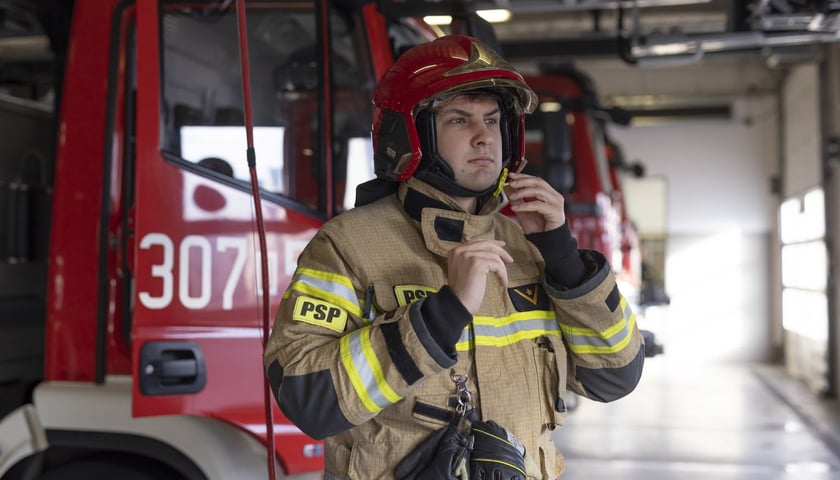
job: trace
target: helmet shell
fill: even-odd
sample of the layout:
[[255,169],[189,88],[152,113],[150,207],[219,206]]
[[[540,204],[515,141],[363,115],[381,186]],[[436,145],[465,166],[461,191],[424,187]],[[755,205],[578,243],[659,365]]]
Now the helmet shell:
[[400,56],[384,75],[377,86],[374,97],[373,141],[376,177],[400,181],[408,179],[415,173],[422,157],[421,144],[415,120],[418,111],[429,106],[436,99],[461,92],[485,89],[495,90],[509,100],[515,119],[509,123],[512,150],[509,158],[515,169],[524,155],[524,114],[532,112],[537,104],[537,96],[526,84],[522,76],[505,60],[494,51],[474,38],[462,35],[449,35],[414,47]]

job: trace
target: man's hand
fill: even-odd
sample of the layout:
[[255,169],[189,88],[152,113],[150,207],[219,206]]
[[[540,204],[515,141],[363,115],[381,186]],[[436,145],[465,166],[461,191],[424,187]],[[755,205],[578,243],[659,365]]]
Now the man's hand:
[[561,227],[566,221],[564,206],[565,201],[564,197],[542,178],[520,173],[509,172],[510,181],[506,188],[506,193],[510,201],[511,209],[515,212],[516,217],[526,234],[549,231]]
[[492,273],[497,276],[501,285],[507,287],[508,283],[506,265],[513,262],[512,256],[504,248],[505,242],[497,240],[477,240],[459,246],[450,251],[447,258],[448,266],[448,283],[450,287],[471,314],[475,314],[479,309],[485,293],[487,275]]

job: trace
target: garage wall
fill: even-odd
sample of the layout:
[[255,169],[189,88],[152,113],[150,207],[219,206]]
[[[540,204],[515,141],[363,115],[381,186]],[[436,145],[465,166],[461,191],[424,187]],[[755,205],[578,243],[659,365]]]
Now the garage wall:
[[821,137],[819,95],[820,91],[817,64],[808,64],[792,69],[783,85],[784,117],[784,145],[783,190],[785,197],[802,193],[821,184],[820,166],[821,162]]
[[[805,218],[813,208],[806,204],[804,195],[811,190],[822,187],[822,136],[819,69],[817,64],[807,64],[792,68],[782,87],[782,97],[784,104],[782,178],[783,201],[790,200],[800,206],[800,218]],[[785,364],[789,372],[794,376],[801,379],[816,392],[823,392],[828,386],[828,346],[824,331],[827,327],[827,313],[825,305],[825,290],[813,289],[814,275],[826,275],[815,263],[809,274],[790,280],[785,289],[779,288],[780,295],[783,299],[784,320],[786,327],[784,336]],[[788,250],[813,246],[824,249],[824,235],[813,236],[798,233],[782,235],[782,253],[790,245]],[[796,227],[800,232],[811,229]],[[820,313],[808,312],[812,307]],[[810,259],[797,264],[814,262]]]
[[[840,44],[833,44],[827,48],[826,62],[822,70],[824,90],[824,120],[825,132],[832,140],[834,147],[827,148],[827,166],[829,179],[826,183],[827,217],[827,230],[829,234],[830,267],[833,277],[829,279],[829,299],[834,303],[829,305],[835,332],[840,331]],[[833,383],[835,390],[835,397],[840,397],[840,355],[835,354],[834,362]],[[836,352],[840,352],[840,335],[835,335],[831,348]]]
[[611,130],[625,148],[630,160],[641,160],[646,166],[648,175],[665,177],[668,181],[666,287],[672,301],[661,331],[669,358],[692,362],[716,361],[725,362],[761,361],[772,357],[770,291],[772,280],[771,233],[775,228],[775,201],[771,188],[771,179],[778,174],[778,105],[772,95],[738,96],[732,99],[732,119],[676,120],[665,123]]

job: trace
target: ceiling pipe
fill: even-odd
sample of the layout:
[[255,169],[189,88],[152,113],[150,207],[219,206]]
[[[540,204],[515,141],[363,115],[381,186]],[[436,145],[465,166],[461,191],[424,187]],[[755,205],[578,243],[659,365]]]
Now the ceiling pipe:
[[[652,3],[645,0],[615,1],[583,0],[572,4],[605,7],[610,4],[616,8],[618,22],[618,33],[614,36],[604,35],[600,29],[587,37],[573,38],[562,38],[531,42],[527,41],[501,42],[506,56],[517,60],[550,58],[559,55],[584,56],[616,54],[625,62],[631,65],[643,67],[682,65],[698,62],[707,54],[757,50],[768,52],[779,48],[840,42],[840,19],[836,7],[829,12],[813,15],[810,21],[791,22],[798,15],[784,14],[765,14],[751,19],[747,0],[735,0],[727,12],[729,19],[726,31],[706,33],[654,34],[644,35],[639,17],[641,8]],[[629,4],[633,24],[628,28],[624,27]],[[569,9],[570,1],[562,4]],[[518,4],[517,11],[523,8],[523,4]]]
[[628,36],[624,28],[624,9],[619,6],[617,20],[619,56],[630,65],[646,67],[683,65],[698,62],[707,53],[774,48],[834,42],[840,41],[840,30],[830,31],[795,30],[776,33],[767,33],[760,31],[746,31],[715,33],[643,36],[640,27],[638,0],[632,0],[633,26]]
[[[619,40],[620,57],[629,64],[639,66],[649,66],[682,64],[700,60],[706,54],[739,51],[769,49],[783,47],[839,42],[840,36],[834,34],[806,32],[792,32],[768,34],[761,32],[733,32],[729,33],[696,34],[692,35],[646,37],[644,44],[632,44],[627,37]],[[680,54],[674,53],[668,54],[663,52],[685,52]]]

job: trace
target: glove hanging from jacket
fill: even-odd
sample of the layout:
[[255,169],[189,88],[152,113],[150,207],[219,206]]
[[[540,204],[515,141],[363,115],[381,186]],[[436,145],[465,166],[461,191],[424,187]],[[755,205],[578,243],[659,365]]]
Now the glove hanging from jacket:
[[525,448],[513,434],[493,421],[473,421],[472,426],[473,446],[470,458],[470,480],[526,480],[526,469],[524,457]]
[[469,454],[472,443],[472,436],[468,433],[469,422],[463,414],[455,414],[447,426],[433,433],[405,458],[399,463],[394,471],[396,480],[469,480]]

